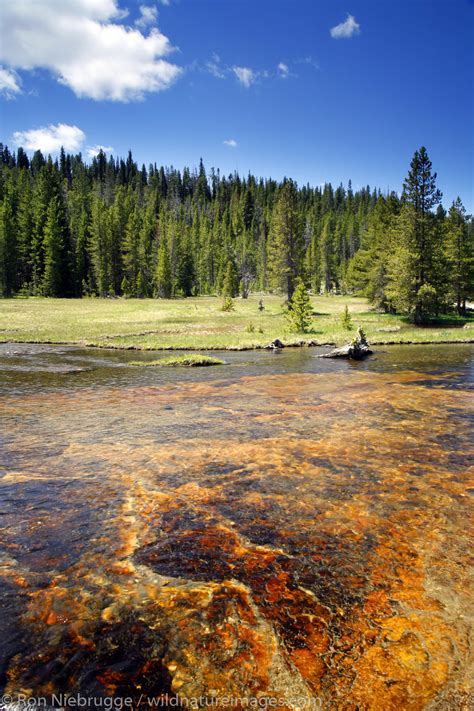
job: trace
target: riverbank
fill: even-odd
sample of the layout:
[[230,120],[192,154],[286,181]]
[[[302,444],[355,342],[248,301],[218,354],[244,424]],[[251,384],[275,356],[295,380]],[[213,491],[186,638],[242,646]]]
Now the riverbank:
[[[291,333],[282,308],[283,297],[274,295],[252,295],[247,300],[235,299],[233,312],[221,311],[222,300],[217,297],[200,297],[177,300],[149,299],[45,299],[37,298],[0,300],[0,342],[18,342],[72,344],[105,348],[148,350],[210,350],[263,348],[277,338],[287,345],[341,345],[350,339],[357,326],[362,326],[371,345],[403,344],[456,343],[474,342],[474,313],[464,318],[454,316],[442,317],[437,323],[424,327],[416,327],[401,317],[372,311],[365,298],[342,296],[312,297],[314,316],[312,332],[304,334]],[[347,304],[354,326],[352,331],[344,330],[340,317]],[[262,298],[264,310],[260,310],[259,303]]]

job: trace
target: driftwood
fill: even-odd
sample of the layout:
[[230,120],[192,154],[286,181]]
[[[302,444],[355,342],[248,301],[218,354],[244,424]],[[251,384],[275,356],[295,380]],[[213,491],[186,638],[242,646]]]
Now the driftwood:
[[283,343],[277,338],[271,343],[267,346],[268,349],[272,349],[276,350],[277,349],[281,349],[285,347]]
[[345,345],[320,356],[322,358],[344,358],[356,360],[362,360],[367,356],[372,354],[373,352],[370,348],[363,330],[359,327],[356,336],[351,343]]

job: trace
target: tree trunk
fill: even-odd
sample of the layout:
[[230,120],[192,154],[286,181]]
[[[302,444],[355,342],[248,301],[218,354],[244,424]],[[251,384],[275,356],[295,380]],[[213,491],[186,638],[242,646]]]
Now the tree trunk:
[[287,291],[288,301],[291,301],[294,291],[294,284],[292,275],[288,274],[287,277]]
[[415,306],[414,319],[414,323],[417,325],[421,325],[424,321],[423,315],[422,304],[418,301]]

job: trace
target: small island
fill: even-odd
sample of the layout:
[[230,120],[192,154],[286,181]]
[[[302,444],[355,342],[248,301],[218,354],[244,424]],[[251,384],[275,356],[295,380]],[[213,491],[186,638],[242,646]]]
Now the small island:
[[188,355],[164,357],[157,360],[146,361],[142,360],[129,361],[127,365],[138,367],[203,367],[219,365],[223,365],[224,361],[217,358],[204,355],[190,354]]

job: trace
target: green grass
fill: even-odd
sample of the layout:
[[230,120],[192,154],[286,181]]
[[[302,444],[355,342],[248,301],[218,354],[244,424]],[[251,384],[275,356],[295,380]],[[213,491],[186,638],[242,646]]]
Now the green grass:
[[191,354],[184,356],[169,356],[157,360],[147,361],[129,361],[128,365],[145,367],[154,366],[188,367],[209,366],[220,365],[224,364],[224,361],[220,359],[208,356],[195,354]]
[[[343,330],[340,317],[345,305],[348,305],[354,327],[362,325],[371,344],[398,343],[465,342],[474,340],[473,329],[463,328],[464,323],[474,324],[474,318],[443,317],[434,325],[427,327],[415,327],[399,316],[380,314],[371,310],[364,298],[342,296],[312,297],[314,316],[312,333],[291,334],[282,307],[284,298],[280,296],[264,296],[257,294],[246,300],[238,299],[234,301],[235,311],[221,312],[222,299],[218,297],[201,297],[171,300],[154,299],[61,299],[21,298],[0,300],[0,341],[52,343],[68,343],[116,348],[157,349],[185,349],[194,350],[261,347],[278,338],[288,345],[309,342],[317,344],[342,344],[350,340],[352,331]],[[261,297],[266,310],[260,312],[257,305]]]

